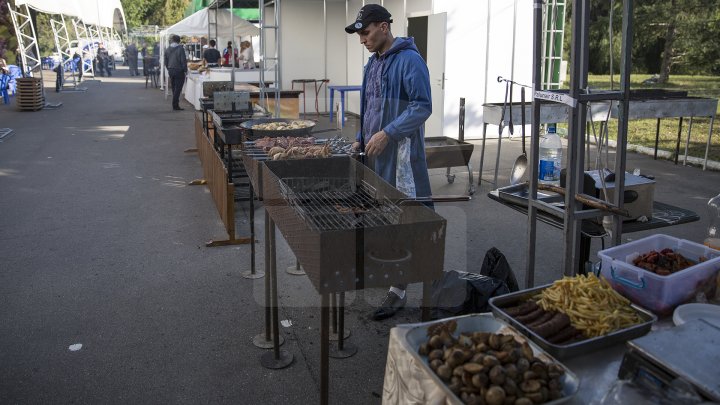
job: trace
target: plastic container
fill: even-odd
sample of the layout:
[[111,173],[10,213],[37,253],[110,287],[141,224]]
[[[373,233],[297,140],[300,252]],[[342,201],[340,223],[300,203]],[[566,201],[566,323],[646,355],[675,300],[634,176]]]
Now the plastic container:
[[[665,315],[671,313],[676,306],[685,302],[694,297],[698,290],[707,282],[715,276],[720,268],[720,252],[697,243],[672,237],[667,235],[658,234],[598,252],[598,256],[602,259],[602,268],[601,273],[616,290],[633,302],[659,315]],[[638,256],[653,250],[659,251],[666,248],[671,248],[675,252],[681,254],[688,259],[697,262],[702,256],[708,260],[667,276],[661,276],[633,265],[632,261]]]
[[560,184],[560,175],[562,156],[562,142],[560,136],[556,133],[556,129],[554,125],[550,124],[547,128],[547,132],[542,138],[539,145],[539,171],[538,178],[540,183],[558,185]]

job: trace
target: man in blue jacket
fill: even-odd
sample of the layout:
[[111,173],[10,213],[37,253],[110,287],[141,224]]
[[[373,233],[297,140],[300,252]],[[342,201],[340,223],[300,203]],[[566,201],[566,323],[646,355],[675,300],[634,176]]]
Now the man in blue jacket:
[[[364,150],[368,158],[368,165],[386,181],[410,197],[426,197],[431,195],[430,185],[424,147],[424,123],[432,112],[431,94],[428,69],[412,38],[394,37],[391,31],[392,15],[382,6],[375,4],[367,4],[359,12],[355,22],[344,29],[350,34],[357,33],[361,42],[372,54],[365,68],[361,96],[361,126],[354,145],[356,149]],[[375,321],[391,317],[406,304],[405,284],[391,287],[381,305],[373,314]]]

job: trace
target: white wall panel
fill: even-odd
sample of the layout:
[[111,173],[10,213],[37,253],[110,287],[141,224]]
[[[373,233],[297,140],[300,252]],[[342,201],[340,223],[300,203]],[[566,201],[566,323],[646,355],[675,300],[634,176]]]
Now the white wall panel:
[[[330,81],[329,85],[347,85],[347,69],[348,65],[347,56],[348,36],[344,30],[346,24],[345,2],[329,2],[327,4],[327,36],[328,40],[327,61],[327,77]],[[321,97],[325,96],[326,92],[322,91]],[[325,105],[325,101],[321,99],[323,105]],[[327,104],[329,108],[329,100]]]
[[[343,32],[347,38],[348,54],[348,80],[347,85],[362,85],[362,78],[363,68],[367,61],[369,54],[365,48],[361,45],[357,34],[348,35]],[[357,13],[365,3],[363,0],[348,0],[348,10],[346,18],[346,26],[355,20]],[[348,93],[346,109],[359,115],[360,109],[359,96],[359,92]]]

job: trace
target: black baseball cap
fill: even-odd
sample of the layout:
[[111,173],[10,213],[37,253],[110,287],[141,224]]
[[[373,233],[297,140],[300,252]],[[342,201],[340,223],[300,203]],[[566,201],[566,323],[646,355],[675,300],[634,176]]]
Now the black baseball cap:
[[390,14],[387,9],[377,4],[368,4],[362,7],[357,15],[356,21],[345,28],[345,30],[348,34],[352,34],[364,29],[372,22],[385,22],[392,23],[393,21]]

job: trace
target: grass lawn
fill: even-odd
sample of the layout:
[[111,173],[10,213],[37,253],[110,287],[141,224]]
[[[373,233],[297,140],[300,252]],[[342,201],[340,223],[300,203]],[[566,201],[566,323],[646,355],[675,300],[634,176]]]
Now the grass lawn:
[[[652,75],[634,74],[631,78],[631,89],[662,89],[688,91],[688,95],[716,99],[720,99],[720,76],[692,76],[670,75],[670,82],[664,85],[650,84],[651,85],[641,84]],[[654,148],[657,119],[648,119],[646,120],[633,120],[629,122],[628,143]],[[709,127],[709,118],[695,118],[693,122],[692,135],[690,140],[689,155],[704,158]],[[679,118],[668,118],[661,120],[659,149],[674,151],[676,146]],[[720,119],[717,119],[713,126],[713,136],[709,156],[711,160],[720,161]],[[591,88],[600,89],[610,89],[610,75],[590,75],[588,81]],[[684,154],[684,149],[689,121],[687,117],[683,121],[683,133],[681,142],[680,155]],[[611,120],[609,124],[610,138],[615,140],[617,131],[617,120]],[[618,74],[614,78],[616,89],[620,78]],[[720,118],[720,107],[717,112]]]

